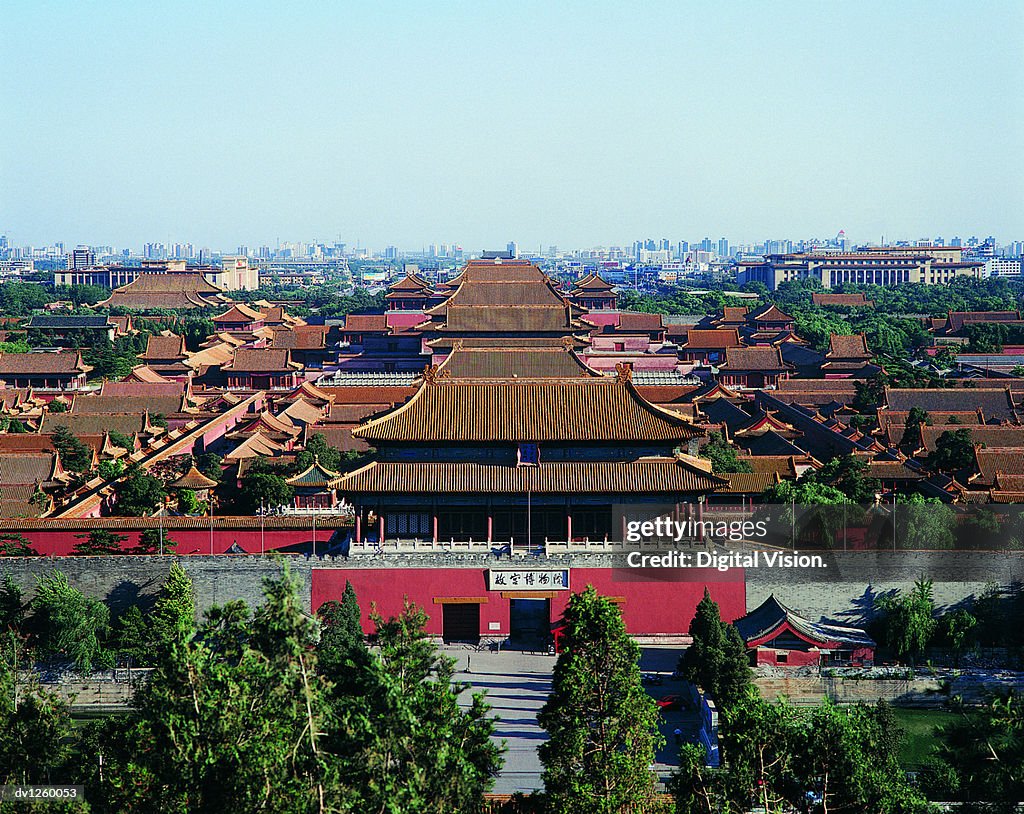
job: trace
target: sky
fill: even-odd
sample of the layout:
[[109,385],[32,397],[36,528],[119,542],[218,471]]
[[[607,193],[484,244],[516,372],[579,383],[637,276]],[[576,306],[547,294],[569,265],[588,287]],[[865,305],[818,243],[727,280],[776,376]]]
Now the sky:
[[628,245],[637,239],[761,241],[766,238],[830,237],[843,228],[855,242],[994,234],[1001,242],[1024,238],[1024,2],[859,0],[656,2],[474,2],[165,3],[5,0],[0,11],[0,229],[16,246],[66,242],[139,247],[146,241],[187,241],[225,251],[298,240],[415,250],[430,243],[459,243],[472,252],[516,241],[524,248]]

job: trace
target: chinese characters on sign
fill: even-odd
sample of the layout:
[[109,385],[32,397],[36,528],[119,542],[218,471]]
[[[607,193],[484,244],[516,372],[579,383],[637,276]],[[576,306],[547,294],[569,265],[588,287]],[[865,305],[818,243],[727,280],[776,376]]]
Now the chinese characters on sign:
[[544,591],[569,589],[569,570],[539,570],[529,569],[507,570],[492,570],[488,570],[488,590],[533,590]]

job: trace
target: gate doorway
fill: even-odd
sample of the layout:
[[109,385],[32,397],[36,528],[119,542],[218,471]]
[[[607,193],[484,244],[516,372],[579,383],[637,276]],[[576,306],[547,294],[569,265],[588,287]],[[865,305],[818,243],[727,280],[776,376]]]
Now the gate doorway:
[[442,605],[442,637],[445,642],[478,642],[480,638],[480,603],[472,603],[447,603]]
[[547,647],[551,636],[550,609],[550,599],[512,598],[510,602],[510,646],[517,649],[534,650],[541,650]]

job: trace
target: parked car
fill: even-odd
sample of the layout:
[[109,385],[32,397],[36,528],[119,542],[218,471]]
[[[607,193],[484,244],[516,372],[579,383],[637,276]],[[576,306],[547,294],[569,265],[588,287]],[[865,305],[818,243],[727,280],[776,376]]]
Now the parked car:
[[684,705],[684,700],[681,695],[671,694],[659,698],[656,702],[659,708],[663,711],[681,710]]

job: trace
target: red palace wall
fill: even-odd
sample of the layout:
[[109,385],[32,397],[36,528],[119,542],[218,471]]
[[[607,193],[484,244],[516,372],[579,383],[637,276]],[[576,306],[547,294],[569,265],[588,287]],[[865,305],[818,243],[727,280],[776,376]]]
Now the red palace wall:
[[[399,614],[405,597],[424,608],[430,617],[425,630],[432,635],[442,635],[442,605],[434,599],[481,599],[480,610],[480,634],[486,636],[507,636],[510,632],[510,598],[504,598],[501,591],[487,590],[487,570],[466,568],[350,569],[315,569],[312,574],[312,606],[314,610],[328,600],[341,600],[346,582],[351,580],[363,612],[363,629],[368,633],[374,629],[368,617],[373,602],[385,617]],[[628,631],[634,635],[685,635],[706,586],[720,607],[723,620],[732,621],[746,613],[744,571],[734,568],[723,574],[714,570],[694,570],[688,582],[658,580],[640,581],[633,577],[627,581],[615,578],[616,569],[570,569],[570,586],[573,593],[593,584],[600,594],[618,599]],[[571,592],[559,591],[550,601],[551,621],[559,620]],[[516,592],[516,598],[530,598],[529,592]],[[510,567],[503,562],[499,568]]]
[[[42,556],[69,556],[76,545],[84,541],[89,532],[89,528],[48,530],[35,528],[0,532],[0,536],[17,534],[27,539],[32,547]],[[248,554],[261,554],[261,532],[259,528],[214,528],[212,553],[223,554],[236,542]],[[211,551],[211,536],[209,527],[184,529],[178,528],[164,529],[164,537],[178,543],[174,553],[184,555],[209,555]],[[263,539],[264,551],[287,548],[299,544],[309,545],[313,540],[311,529],[273,529],[267,528]],[[136,529],[125,529],[111,526],[106,529],[127,539],[120,544],[122,549],[129,549],[136,545],[141,532]],[[316,537],[318,552],[326,548],[335,528],[317,528]]]

